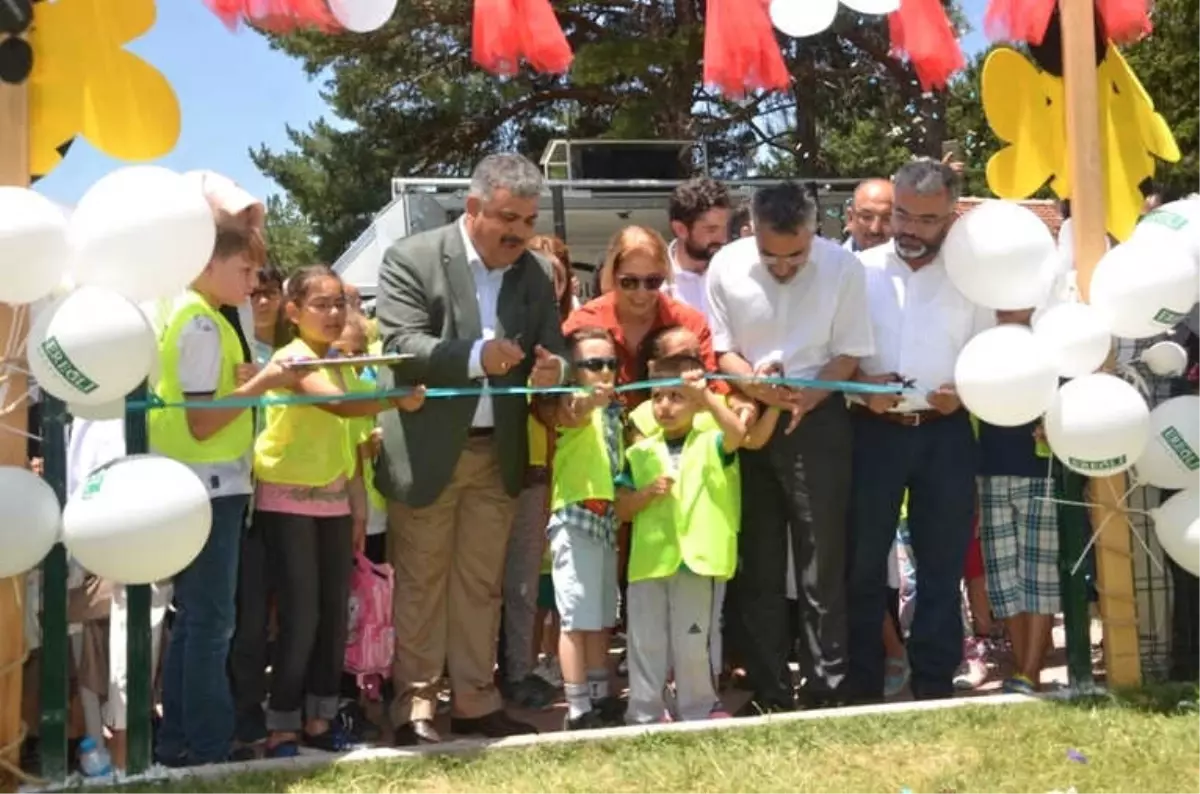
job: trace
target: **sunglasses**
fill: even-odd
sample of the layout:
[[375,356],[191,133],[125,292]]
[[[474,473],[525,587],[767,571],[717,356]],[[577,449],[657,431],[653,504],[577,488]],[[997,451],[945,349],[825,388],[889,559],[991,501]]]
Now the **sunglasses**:
[[594,357],[576,360],[574,366],[591,372],[616,371],[618,364],[617,358],[613,357]]
[[621,289],[627,291],[632,291],[642,288],[648,291],[657,291],[662,287],[666,280],[664,276],[654,275],[642,277],[628,275],[618,276],[617,283]]

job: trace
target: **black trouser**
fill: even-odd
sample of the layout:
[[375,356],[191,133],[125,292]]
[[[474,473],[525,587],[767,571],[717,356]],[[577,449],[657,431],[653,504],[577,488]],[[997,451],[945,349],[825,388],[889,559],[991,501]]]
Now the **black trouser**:
[[349,584],[353,555],[351,516],[315,517],[259,511],[255,519],[262,522],[266,539],[268,559],[275,573],[278,596],[279,629],[266,724],[273,731],[300,731],[304,718],[332,720],[337,714],[347,635]]
[[854,460],[850,528],[851,547],[848,586],[850,665],[850,694],[860,701],[882,700],[885,664],[881,628],[886,611],[887,559],[894,542],[902,498],[908,488],[908,525],[917,575],[916,607],[907,646],[912,673],[912,692],[919,699],[953,695],[953,675],[963,653],[960,584],[972,531],[978,453],[967,413],[961,411],[949,416],[928,419],[918,426],[904,426],[870,414],[854,414]]
[[791,639],[786,598],[786,565],[790,532],[799,600],[800,670],[806,680],[801,697],[812,706],[836,701],[846,671],[845,544],[851,468],[852,433],[842,394],[834,394],[806,416],[792,434],[785,434],[786,414],[768,444],[760,451],[744,451],[741,456],[742,496],[742,525],[739,540],[740,567],[731,585],[741,625],[736,637],[759,708],[791,708],[794,704],[787,663]]
[[1174,680],[1195,681],[1200,670],[1200,580],[1195,576],[1164,555],[1167,566],[1171,573],[1174,587],[1172,613],[1172,632],[1170,677]]
[[266,543],[261,514],[256,512],[241,544],[237,598],[237,623],[230,651],[229,664],[235,708],[238,715],[235,738],[242,742],[252,742],[260,739],[264,730],[262,707],[267,695],[268,635],[270,600],[273,594],[270,575],[273,567],[268,564]]

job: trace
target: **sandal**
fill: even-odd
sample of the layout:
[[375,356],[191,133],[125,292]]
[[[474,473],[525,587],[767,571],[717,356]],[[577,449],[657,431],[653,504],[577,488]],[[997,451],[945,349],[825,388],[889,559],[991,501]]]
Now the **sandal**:
[[291,758],[299,755],[299,746],[297,742],[293,740],[286,740],[276,745],[267,747],[265,753],[265,758]]

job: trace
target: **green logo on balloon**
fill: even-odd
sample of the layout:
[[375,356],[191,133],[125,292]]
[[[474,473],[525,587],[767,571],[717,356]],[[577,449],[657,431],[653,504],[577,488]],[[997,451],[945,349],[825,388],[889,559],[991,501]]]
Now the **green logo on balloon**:
[[1190,470],[1194,471],[1200,468],[1200,456],[1191,447],[1174,426],[1168,426],[1161,432],[1160,436],[1184,466]]
[[1099,460],[1085,460],[1072,457],[1067,458],[1068,465],[1079,471],[1097,471],[1101,472],[1118,468],[1124,465],[1128,459],[1124,454],[1107,459]]
[[93,381],[74,364],[58,342],[57,337],[49,337],[40,346],[42,352],[53,368],[66,381],[78,391],[84,394],[89,394],[97,388],[97,384]]
[[1161,308],[1154,317],[1154,321],[1167,325],[1175,325],[1186,317],[1186,315],[1166,308]]
[[1147,214],[1142,220],[1143,223],[1150,223],[1164,226],[1172,230],[1177,231],[1188,224],[1188,219],[1178,214],[1160,209]]
[[103,471],[99,471],[92,474],[85,482],[81,495],[81,499],[87,499],[93,496],[99,492],[104,479],[104,475]]

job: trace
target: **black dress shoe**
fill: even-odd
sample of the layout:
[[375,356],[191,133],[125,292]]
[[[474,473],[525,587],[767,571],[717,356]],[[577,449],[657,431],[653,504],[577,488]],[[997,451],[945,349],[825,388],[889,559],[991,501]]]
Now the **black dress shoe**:
[[398,726],[395,731],[394,745],[398,747],[406,747],[441,743],[441,738],[430,720],[418,719]]
[[488,714],[475,718],[451,717],[451,732],[460,735],[477,735],[489,738],[502,738],[510,736],[538,733],[537,729],[533,726],[510,717],[502,708]]

